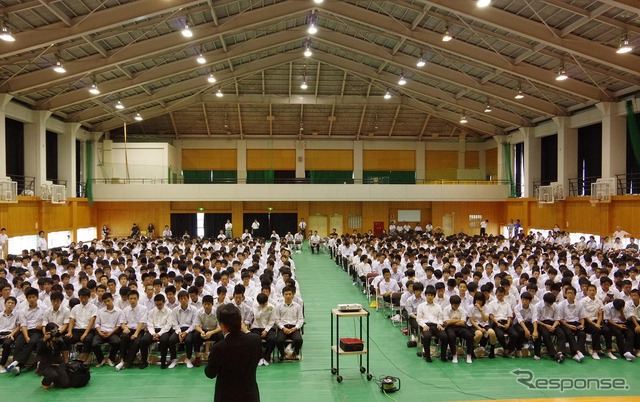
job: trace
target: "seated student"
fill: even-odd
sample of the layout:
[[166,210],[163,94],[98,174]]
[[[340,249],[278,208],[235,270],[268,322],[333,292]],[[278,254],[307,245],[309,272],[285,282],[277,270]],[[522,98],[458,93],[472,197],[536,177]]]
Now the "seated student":
[[16,375],[20,375],[20,368],[24,366],[35,349],[42,336],[42,324],[44,317],[44,308],[40,307],[38,303],[38,290],[34,288],[27,288],[24,293],[26,297],[26,304],[17,317],[20,325],[20,331],[16,337],[14,347],[13,362],[7,367],[7,371],[12,372]]
[[413,285],[413,295],[407,298],[405,310],[406,308],[407,316],[409,321],[410,335],[411,340],[413,341],[414,334],[420,333],[420,328],[417,321],[417,310],[420,304],[421,304],[427,301],[423,294],[424,286],[421,282],[415,282]]
[[300,331],[304,323],[304,319],[301,306],[293,300],[295,293],[295,289],[287,285],[283,290],[284,301],[275,308],[275,322],[278,329],[276,340],[276,345],[279,351],[279,361],[284,360],[285,352],[284,353],[285,341],[288,339],[292,340],[294,351],[294,360],[297,360],[303,341]]
[[[634,289],[630,291],[631,302],[625,304],[625,315],[627,318],[627,326],[633,333],[633,348],[636,350],[640,349],[640,290]],[[640,357],[640,353],[636,353],[636,357]]]
[[67,346],[58,332],[58,327],[53,321],[45,325],[43,338],[38,342],[36,352],[39,359],[39,364],[38,371],[43,377],[42,382],[42,388],[47,389],[54,385],[58,388],[67,388],[69,385],[69,379],[67,373],[63,355],[67,350]]
[[87,288],[83,288],[78,291],[80,303],[73,308],[70,313],[69,328],[64,338],[68,348],[78,342],[83,342],[82,352],[79,360],[87,362],[92,346],[93,338],[95,334],[94,328],[95,320],[97,315],[98,309],[94,303],[90,303],[91,291]]
[[[560,313],[556,303],[556,296],[550,292],[546,292],[543,297],[543,301],[535,306],[534,311],[533,321],[537,323],[538,332],[544,343],[550,356],[555,359],[558,363],[562,363],[566,359],[561,351],[557,351],[550,336],[555,335],[557,338],[557,345],[563,345],[566,343],[564,332],[558,328],[560,324]],[[538,360],[541,358],[540,354],[535,354],[534,359]]]
[[534,350],[536,355],[540,354],[541,341],[538,335],[537,327],[537,323],[533,321],[533,308],[531,304],[533,297],[530,293],[524,292],[520,297],[520,303],[518,303],[514,309],[515,320],[514,321],[514,328],[518,335],[516,341],[516,350],[520,351],[520,352],[523,357],[527,357],[529,352],[523,348],[525,342],[527,342],[534,345]]
[[17,303],[16,297],[8,296],[4,300],[4,310],[0,317],[0,342],[2,342],[2,356],[0,359],[0,374],[6,373],[5,367],[11,352],[17,334],[20,328],[18,321],[18,312],[14,310]]
[[245,302],[245,289],[244,285],[239,284],[234,286],[234,293],[232,299],[230,303],[236,306],[240,310],[242,318],[242,328],[243,332],[249,332],[249,329],[254,318],[251,305]]
[[215,309],[213,308],[214,302],[213,296],[209,295],[205,295],[202,300],[203,307],[197,311],[196,315],[195,332],[193,340],[193,344],[195,352],[195,359],[194,366],[199,367],[201,362],[200,357],[200,351],[202,344],[208,340],[213,340],[214,342],[218,342],[224,339],[222,329],[218,324],[216,317]]
[[[483,349],[488,343],[491,351],[495,351],[495,345],[497,342],[497,338],[494,330],[490,325],[489,313],[485,305],[486,301],[486,296],[480,292],[476,292],[473,301],[473,305],[469,307],[468,314],[469,322],[471,325],[471,330],[474,331],[474,347],[480,345]],[[488,358],[495,358],[495,354],[490,354]]]
[[227,288],[224,286],[219,286],[216,290],[217,296],[214,300],[214,309],[216,309],[221,305],[225,304],[228,302],[227,297]]
[[[95,324],[95,330],[96,334],[93,339],[92,345],[92,349],[96,357],[97,364],[96,367],[102,367],[105,363],[114,368],[115,364],[115,359],[120,347],[121,340],[119,334],[125,321],[122,310],[115,308],[112,294],[108,292],[102,295],[102,303],[106,306],[97,312]],[[109,356],[106,360],[100,346],[105,343],[107,343],[111,346]]]
[[[196,321],[197,309],[189,303],[189,293],[183,290],[178,293],[179,306],[173,312],[174,331],[169,339],[170,347],[175,351],[177,343],[185,343],[186,363],[187,368],[194,368],[192,359],[194,344],[194,332]],[[177,363],[176,357],[172,355],[172,360],[168,368],[174,368]]]
[[383,278],[376,288],[376,292],[378,296],[382,296],[384,301],[391,304],[391,297],[394,292],[399,292],[400,290],[398,282],[392,279],[390,270],[387,268],[382,269]]
[[615,299],[614,301],[605,305],[604,312],[604,317],[612,335],[616,337],[619,353],[628,361],[632,361],[636,359],[632,352],[633,350],[633,345],[634,331],[627,327],[627,318],[624,313],[625,303],[623,299]]
[[574,356],[573,359],[578,362],[584,361],[584,353],[586,353],[586,334],[584,324],[585,312],[580,302],[576,300],[576,289],[572,286],[568,286],[565,292],[565,299],[558,305],[560,312],[560,319],[561,325],[559,329],[563,331],[566,339],[569,344],[570,353]]
[[[443,310],[444,325],[448,340],[448,344],[452,355],[452,363],[458,363],[456,344],[456,339],[459,338],[465,340],[466,346],[466,362],[471,365],[472,361],[473,345],[473,336],[466,326],[467,314],[465,310],[460,307],[462,299],[457,295],[453,295],[449,297],[450,304]],[[440,347],[447,348],[444,344]]]
[[601,337],[604,337],[607,350],[607,356],[614,361],[618,358],[612,352],[612,339],[611,332],[604,322],[604,305],[600,299],[596,297],[597,293],[597,289],[595,285],[588,285],[587,290],[587,295],[580,301],[583,307],[585,314],[585,332],[592,335],[592,357],[596,360],[600,359],[598,354],[601,348]]
[[250,331],[259,335],[265,342],[265,348],[263,356],[258,365],[268,366],[276,344],[276,332],[275,321],[274,306],[269,303],[268,295],[261,293],[256,296],[257,306],[252,307],[254,319]]
[[[433,286],[428,286],[425,291],[426,298],[426,302],[419,305],[417,309],[416,320],[419,326],[422,330],[421,339],[424,350],[423,356],[428,363],[432,362],[430,354],[430,346],[432,337],[437,337],[441,343],[442,346],[446,345],[447,339],[447,335],[443,326],[444,321],[442,309],[439,305],[434,303],[436,293]],[[441,361],[447,362],[446,351],[446,347],[441,347]]]
[[[140,343],[140,350],[148,349],[153,342],[159,342],[159,347],[161,354],[161,369],[167,369],[166,357],[170,346],[169,340],[173,332],[174,324],[172,310],[165,307],[165,295],[159,294],[154,297],[155,308],[148,312],[147,323],[147,331]],[[171,349],[171,354],[172,364],[176,357],[175,344]],[[143,360],[140,369],[148,368],[148,362]]]
[[434,303],[439,304],[443,311],[449,304],[449,297],[445,297],[445,286],[444,282],[437,282],[435,285],[436,295],[434,299]]
[[120,348],[121,361],[115,367],[116,371],[131,367],[138,351],[140,349],[142,363],[141,368],[147,367],[146,363],[148,359],[148,348],[140,348],[141,342],[145,334],[148,312],[146,307],[139,303],[139,294],[137,290],[130,290],[128,294],[129,306],[126,306],[123,311],[123,319]]
[[[504,357],[515,357],[513,353],[516,347],[517,333],[513,327],[512,323],[513,311],[510,304],[505,300],[506,290],[501,286],[496,289],[496,300],[489,304],[487,307],[490,313],[491,326],[496,334],[496,338],[504,348]],[[494,354],[494,347],[492,347],[490,351],[490,356]],[[506,343],[505,335],[509,335],[509,341]]]

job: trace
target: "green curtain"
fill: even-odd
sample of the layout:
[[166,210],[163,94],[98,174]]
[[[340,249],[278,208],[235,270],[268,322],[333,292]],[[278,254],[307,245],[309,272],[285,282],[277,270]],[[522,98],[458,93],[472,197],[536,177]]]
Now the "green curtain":
[[237,183],[237,171],[217,170],[184,170],[183,172],[184,184],[222,184]]
[[628,130],[629,140],[631,144],[636,163],[640,165],[640,129],[637,116],[634,112],[633,108],[633,104],[631,100],[626,100],[627,118],[627,124]]
[[86,151],[86,174],[85,197],[88,198],[89,203],[92,204],[93,202],[92,184],[93,174],[93,141],[87,141],[85,145]]
[[318,171],[309,171],[309,178],[311,184],[344,184],[342,183],[353,184],[353,171]]
[[363,183],[368,184],[375,182],[377,177],[377,183],[384,184],[416,184],[416,175],[415,171],[363,171]]
[[247,173],[247,184],[270,184],[274,183],[275,175],[274,170],[248,170]]
[[516,188],[513,176],[513,171],[511,161],[512,160],[511,155],[511,144],[506,143],[503,144],[504,156],[504,167],[503,167],[507,181],[508,180],[510,192],[509,198],[517,198],[516,192]]
[[213,183],[212,182],[211,170],[183,170],[184,183],[187,184],[209,183]]
[[212,182],[222,184],[237,184],[237,171],[233,170],[213,170],[212,173]]

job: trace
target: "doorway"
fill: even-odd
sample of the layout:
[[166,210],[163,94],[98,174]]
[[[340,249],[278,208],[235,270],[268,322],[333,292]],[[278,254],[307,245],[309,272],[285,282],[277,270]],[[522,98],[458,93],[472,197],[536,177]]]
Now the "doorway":
[[320,237],[326,237],[328,233],[327,229],[328,217],[324,215],[310,215],[309,218],[309,223],[308,227],[307,234],[314,232],[312,231],[316,231]]
[[445,235],[451,235],[455,233],[455,213],[447,213],[449,214],[444,214],[442,218],[442,228]]

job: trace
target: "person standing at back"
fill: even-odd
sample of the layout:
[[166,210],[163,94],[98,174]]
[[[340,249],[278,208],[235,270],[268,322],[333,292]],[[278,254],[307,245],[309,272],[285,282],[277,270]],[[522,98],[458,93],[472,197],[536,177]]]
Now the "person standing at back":
[[260,402],[259,390],[256,378],[256,372],[258,364],[262,357],[262,348],[260,335],[242,332],[241,327],[242,317],[239,309],[232,304],[224,304],[217,309],[216,316],[218,323],[224,333],[225,339],[214,344],[205,369],[205,375],[209,378],[216,378],[214,402]]

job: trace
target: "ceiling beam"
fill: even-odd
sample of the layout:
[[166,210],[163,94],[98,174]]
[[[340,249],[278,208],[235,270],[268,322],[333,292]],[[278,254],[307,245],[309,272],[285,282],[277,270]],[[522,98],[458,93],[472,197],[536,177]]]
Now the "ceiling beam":
[[446,53],[455,55],[460,58],[471,60],[494,69],[501,69],[508,73],[526,80],[539,83],[552,88],[577,95],[584,99],[593,101],[602,100],[613,101],[614,99],[611,93],[600,89],[594,86],[575,80],[568,80],[558,83],[555,79],[555,72],[524,63],[516,65],[506,57],[496,57],[496,53],[458,40],[447,42],[441,42],[441,34],[420,28],[410,31],[410,25],[374,12],[343,2],[330,2],[323,5],[323,10],[339,16],[343,19],[350,20],[385,31],[391,34],[406,37],[418,43],[432,47]]
[[70,18],[59,9],[54,5],[56,4],[49,4],[55,2],[51,0],[39,0],[40,4],[42,4],[46,9],[57,17],[61,21],[66,25],[69,27],[72,26],[72,22]]
[[597,0],[602,3],[610,5],[615,7],[620,8],[626,11],[629,11],[637,15],[640,8],[640,0]]
[[0,54],[5,57],[44,48],[56,43],[76,39],[82,36],[118,27],[137,20],[151,18],[157,15],[169,13],[201,3],[203,0],[174,0],[169,2],[154,0],[139,0],[116,6],[90,14],[73,18],[68,21],[70,25],[63,22],[52,24],[36,29],[20,32],[14,35],[16,39],[15,44],[0,43]]
[[[559,30],[524,17],[492,7],[480,11],[473,2],[442,0],[430,0],[430,3],[440,8],[482,23],[488,24],[509,32],[584,58],[636,75],[640,74],[640,57],[633,55],[628,55],[624,57],[617,57],[614,48],[569,33],[563,38]],[[617,3],[614,1],[603,1],[608,4]],[[639,12],[636,8],[635,13]]]
[[394,117],[392,121],[392,123],[389,130],[388,137],[391,137],[394,129],[401,109],[401,105],[398,105],[396,109]]
[[602,4],[592,12],[590,12],[588,16],[584,16],[570,24],[564,28],[560,32],[560,37],[564,37],[579,28],[583,26],[597,17],[603,14],[613,7],[610,5]]

